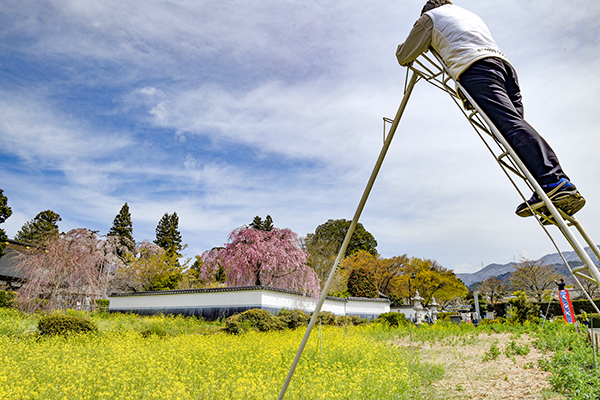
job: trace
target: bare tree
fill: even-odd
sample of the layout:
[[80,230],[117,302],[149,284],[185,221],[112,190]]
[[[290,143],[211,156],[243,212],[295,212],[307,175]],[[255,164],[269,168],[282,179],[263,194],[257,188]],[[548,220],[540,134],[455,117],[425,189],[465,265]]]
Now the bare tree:
[[48,236],[41,246],[33,246],[21,257],[17,266],[28,280],[19,291],[17,297],[18,306],[23,310],[30,312],[41,310],[45,311],[72,306],[85,297],[97,298],[106,297],[109,278],[109,272],[122,264],[122,260],[118,256],[118,243],[113,240],[100,240],[95,233],[86,229],[74,229],[65,234]]
[[[599,287],[596,283],[586,279],[580,279],[580,282],[584,290],[589,294],[592,299],[597,298],[600,292],[600,288]],[[582,295],[581,298],[582,298],[586,297]]]
[[493,276],[485,280],[481,284],[477,290],[488,300],[490,304],[494,304],[503,298],[508,292],[508,285],[498,278]]
[[515,267],[516,269],[512,274],[510,282],[514,289],[524,291],[528,296],[532,296],[540,303],[546,294],[554,285],[556,280],[564,277],[556,272],[554,268],[543,261],[535,261],[524,258],[522,258],[520,263]]

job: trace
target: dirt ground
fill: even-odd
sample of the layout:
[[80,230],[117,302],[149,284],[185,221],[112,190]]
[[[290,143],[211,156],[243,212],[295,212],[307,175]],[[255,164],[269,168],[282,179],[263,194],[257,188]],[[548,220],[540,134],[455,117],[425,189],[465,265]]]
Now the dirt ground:
[[[528,355],[507,357],[503,352],[513,338],[518,345],[530,344],[530,339],[524,335],[514,339],[510,334],[495,334],[490,336],[482,335],[465,341],[460,339],[453,343],[433,344],[412,343],[407,339],[396,341],[397,345],[414,349],[418,354],[420,361],[443,365],[445,373],[443,379],[433,383],[432,388],[436,399],[545,399],[559,400],[567,398],[551,391],[551,386],[546,379],[549,374],[538,367],[538,359],[549,356],[541,354],[533,345],[529,345],[530,351]],[[483,357],[495,342],[501,353],[495,360],[483,361]]]

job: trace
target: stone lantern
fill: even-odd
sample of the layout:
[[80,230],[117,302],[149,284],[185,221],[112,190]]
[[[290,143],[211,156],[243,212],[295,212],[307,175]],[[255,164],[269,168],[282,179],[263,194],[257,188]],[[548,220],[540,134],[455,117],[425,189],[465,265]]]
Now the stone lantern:
[[429,308],[431,312],[431,317],[434,323],[435,322],[437,321],[438,308],[439,306],[436,301],[434,297],[432,297],[431,302],[429,306]]
[[424,300],[419,294],[418,289],[415,293],[415,297],[413,299],[413,307],[415,314],[416,323],[419,324],[424,320],[426,314],[426,310],[422,306],[422,301]]

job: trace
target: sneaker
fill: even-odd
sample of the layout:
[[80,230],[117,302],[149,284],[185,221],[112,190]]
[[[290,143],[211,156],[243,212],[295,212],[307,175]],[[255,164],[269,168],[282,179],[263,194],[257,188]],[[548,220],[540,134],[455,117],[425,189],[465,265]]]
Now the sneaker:
[[[578,191],[574,184],[563,177],[560,181],[554,184],[543,185],[542,188],[554,205],[569,216],[573,215],[581,209],[585,204],[585,200]],[[515,211],[518,216],[523,217],[528,217],[533,215],[532,210],[538,212],[549,213],[544,203],[539,197],[537,193],[533,193],[532,197],[526,202],[520,204]]]

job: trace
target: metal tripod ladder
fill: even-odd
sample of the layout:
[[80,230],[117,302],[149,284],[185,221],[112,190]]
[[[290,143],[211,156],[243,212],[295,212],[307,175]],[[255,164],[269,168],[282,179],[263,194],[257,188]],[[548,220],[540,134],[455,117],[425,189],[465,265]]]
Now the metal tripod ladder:
[[[446,67],[441,58],[435,51],[431,50],[431,55],[423,54],[408,67],[405,88],[406,94],[409,85],[413,85],[421,79],[425,80],[448,94],[458,106],[484,143],[519,194],[523,201],[527,199],[520,187],[527,187],[526,195],[535,191],[544,202],[547,212],[541,211],[544,207],[529,210],[537,217],[538,222],[551,241],[580,288],[598,312],[598,308],[582,285],[580,279],[588,280],[600,285],[600,271],[580,242],[581,238],[600,261],[600,251],[575,216],[569,216],[555,207],[514,151],[491,121],[455,79],[450,76]],[[581,260],[582,265],[572,268],[566,260],[549,230],[550,226],[556,226]],[[463,101],[458,94],[458,89],[471,106],[467,111],[463,105]],[[580,238],[578,238],[572,227],[574,227]]]
[[[457,81],[450,76],[445,65],[437,53],[430,48],[431,55],[422,54],[408,67],[403,98],[394,119],[384,118],[384,143],[342,245],[315,308],[314,312],[278,397],[278,400],[283,399],[319,314],[338,267],[342,259],[390,145],[413,89],[418,81],[424,80],[449,94],[475,130],[524,201],[527,199],[517,184],[520,180],[527,188],[527,194],[534,190],[544,202],[550,214],[531,209],[532,213],[538,218],[538,222],[550,239],[580,288],[599,314],[600,312],[581,283],[580,278],[600,285],[600,272],[581,244],[571,227],[575,227],[580,236],[589,246],[596,258],[600,260],[600,251],[575,217],[566,215],[552,204],[545,193],[494,125]],[[548,229],[552,225],[556,226],[576,252],[583,264],[579,267],[571,268]],[[457,93],[458,88],[473,107],[473,111],[468,112],[463,109],[462,102]],[[387,123],[392,124],[386,133]]]

